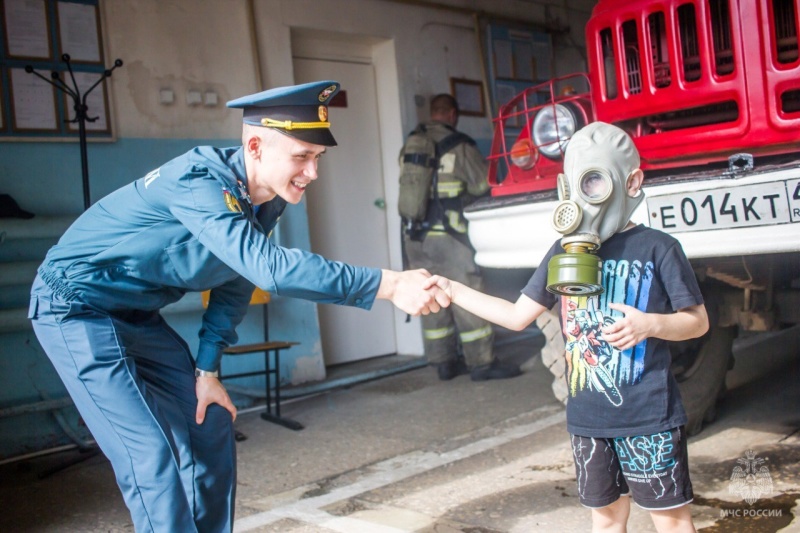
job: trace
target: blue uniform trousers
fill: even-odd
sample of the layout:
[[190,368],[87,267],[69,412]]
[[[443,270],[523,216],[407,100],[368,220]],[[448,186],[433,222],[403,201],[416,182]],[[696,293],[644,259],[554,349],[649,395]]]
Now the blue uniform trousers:
[[37,337],[56,369],[97,443],[112,463],[118,484],[131,514],[137,532],[224,532],[232,530],[236,477],[236,462],[232,420],[229,412],[217,404],[209,406],[204,423],[198,426],[195,421],[196,404],[194,362],[187,345],[157,312],[133,311],[111,315],[87,304],[62,300],[37,279],[32,297],[30,316]]

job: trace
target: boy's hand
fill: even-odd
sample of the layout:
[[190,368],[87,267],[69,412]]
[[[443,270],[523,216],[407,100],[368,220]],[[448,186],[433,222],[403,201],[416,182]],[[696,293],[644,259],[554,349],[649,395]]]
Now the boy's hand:
[[429,289],[437,286],[451,301],[453,296],[453,283],[449,279],[439,275],[432,275],[426,282],[424,286],[425,289]]
[[610,303],[609,308],[622,312],[625,316],[617,319],[614,323],[601,328],[603,339],[614,347],[620,350],[625,350],[634,347],[640,342],[652,336],[651,331],[651,317],[635,308],[624,304]]

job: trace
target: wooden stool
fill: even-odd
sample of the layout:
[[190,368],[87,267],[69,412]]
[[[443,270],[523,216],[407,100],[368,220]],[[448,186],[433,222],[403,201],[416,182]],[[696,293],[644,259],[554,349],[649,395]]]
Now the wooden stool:
[[[282,425],[290,429],[299,430],[305,427],[294,420],[280,417],[280,351],[300,343],[297,342],[277,341],[269,341],[268,314],[268,304],[271,299],[270,293],[259,288],[254,288],[249,305],[261,305],[263,310],[263,326],[265,342],[242,345],[232,346],[224,350],[222,354],[235,356],[263,352],[265,367],[264,371],[254,371],[224,375],[220,372],[220,380],[259,375],[265,375],[266,411],[261,414],[262,419]],[[200,296],[204,309],[209,305],[210,291],[203,291]],[[270,378],[273,374],[275,378],[275,388],[274,411],[273,407],[272,388]],[[241,432],[236,431],[236,440],[243,440],[247,438]],[[268,357],[271,352],[273,357]]]
[[[220,379],[229,379],[259,375],[265,375],[266,411],[260,415],[264,420],[279,424],[293,430],[300,430],[305,427],[295,420],[281,417],[280,406],[281,402],[280,391],[280,351],[298,344],[298,342],[276,341],[265,342],[242,345],[232,346],[224,350],[223,354],[235,356],[263,352],[264,354],[265,370],[220,375]],[[273,407],[273,396],[271,382],[271,375],[275,375],[274,400],[274,410]],[[271,352],[274,357],[269,357]]]

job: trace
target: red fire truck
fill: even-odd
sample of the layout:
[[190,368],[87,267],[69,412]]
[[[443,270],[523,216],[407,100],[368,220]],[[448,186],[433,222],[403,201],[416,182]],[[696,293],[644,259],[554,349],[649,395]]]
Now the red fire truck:
[[[586,29],[588,72],[556,79],[524,91],[503,106],[496,117],[489,172],[492,195],[468,208],[469,232],[479,265],[498,268],[535,268],[549,246],[562,236],[551,229],[550,218],[557,202],[556,177],[562,168],[562,157],[571,135],[585,124],[597,120],[618,125],[633,137],[642,158],[646,198],[633,220],[675,235],[695,268],[713,325],[703,338],[673,345],[673,365],[690,418],[688,430],[693,434],[714,417],[717,400],[724,391],[725,376],[732,363],[731,348],[735,337],[778,330],[800,323],[800,58],[798,51],[800,0],[599,0]],[[553,387],[557,397],[566,400],[564,348],[556,315],[551,313],[537,322],[548,340],[541,356],[556,376]]]

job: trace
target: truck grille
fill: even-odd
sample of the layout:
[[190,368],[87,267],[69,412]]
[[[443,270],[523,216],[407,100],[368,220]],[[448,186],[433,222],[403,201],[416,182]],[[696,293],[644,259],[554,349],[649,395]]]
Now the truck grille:
[[[590,57],[595,64],[591,68],[593,90],[601,93],[596,100],[597,119],[620,125],[635,137],[647,137],[694,129],[707,140],[710,134],[719,139],[724,135],[740,146],[730,146],[729,150],[791,141],[788,131],[800,125],[800,55],[798,51],[798,0],[634,0],[625,4],[600,1],[610,8],[598,10],[588,27]],[[764,77],[764,84],[747,82],[746,77]],[[770,135],[781,129],[780,135]]]
[[668,131],[713,124],[736,121],[739,113],[736,102],[730,101],[717,104],[685,109],[677,111],[650,115],[647,119],[648,126],[654,131]]
[[[646,132],[652,133],[696,126],[735,121],[738,117],[738,106],[734,101],[706,106],[700,106],[643,117],[643,124],[647,126]],[[701,79],[702,73],[701,51],[699,41],[696,8],[695,4],[684,4],[677,7],[678,38],[675,44],[680,51],[682,78],[685,82],[695,82]],[[710,31],[713,41],[714,73],[722,77],[734,71],[730,10],[728,0],[710,0],[708,4]],[[663,11],[647,14],[645,18],[652,64],[652,79],[656,88],[668,88],[673,82],[666,28],[666,19]],[[627,93],[632,96],[642,93],[644,80],[641,65],[647,63],[640,52],[641,48],[636,20],[626,20],[620,27],[624,51],[625,77]],[[610,100],[619,96],[616,86],[616,70],[614,64],[613,34],[609,27],[600,32],[606,75],[605,89]]]

